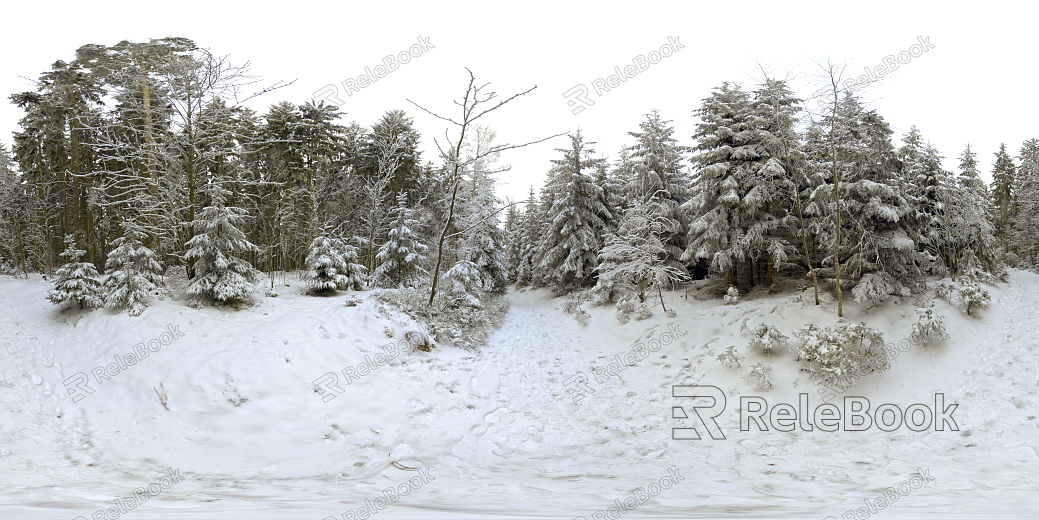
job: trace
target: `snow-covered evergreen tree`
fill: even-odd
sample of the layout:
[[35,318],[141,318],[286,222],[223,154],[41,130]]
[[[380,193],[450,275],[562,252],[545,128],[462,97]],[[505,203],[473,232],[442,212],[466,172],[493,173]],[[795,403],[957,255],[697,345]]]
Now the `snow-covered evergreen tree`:
[[746,291],[750,285],[770,283],[772,267],[783,265],[793,250],[783,235],[788,223],[788,200],[793,184],[780,158],[772,157],[765,146],[767,121],[753,103],[749,95],[737,85],[731,86],[726,82],[706,99],[697,113],[701,120],[696,133],[698,155],[694,159],[697,170],[693,181],[696,195],[682,207],[692,218],[688,233],[689,243],[681,258],[686,261],[708,260],[712,270],[722,274]]
[[543,220],[541,216],[539,202],[535,195],[533,187],[531,187],[529,196],[526,202],[519,234],[519,254],[516,285],[522,287],[534,283],[534,272],[538,254],[538,246]]
[[629,205],[634,205],[638,202],[648,203],[650,209],[667,220],[661,239],[667,250],[667,261],[674,267],[684,271],[685,267],[679,260],[686,247],[686,232],[689,217],[679,207],[689,199],[689,177],[680,167],[689,148],[680,145],[673,136],[674,130],[670,120],[663,120],[657,110],[653,110],[640,125],[641,132],[628,132],[637,141],[629,148],[631,165],[627,194]]
[[148,236],[135,221],[126,221],[123,225],[123,236],[113,241],[114,249],[108,253],[106,268],[108,274],[105,285],[107,291],[105,305],[110,308],[127,308],[130,316],[138,316],[145,310],[153,291],[162,291],[161,267],[154,252],[143,245]]
[[536,269],[543,273],[538,277],[560,294],[594,282],[595,269],[598,264],[597,255],[602,247],[601,236],[607,228],[605,219],[609,217],[609,210],[603,203],[603,192],[586,171],[596,169],[602,160],[592,158],[594,151],[590,146],[593,142],[585,143],[579,130],[571,137],[571,148],[556,150],[563,153],[563,158],[554,160],[549,180],[551,191],[555,196],[547,215],[549,223],[541,237],[540,248],[543,253]]
[[309,253],[305,261],[307,269],[305,276],[308,287],[320,293],[325,292],[333,292],[339,289],[361,290],[366,284],[366,268],[358,263],[358,249],[334,237],[320,236],[314,239],[309,248]]
[[456,225],[461,229],[457,245],[458,258],[474,263],[481,273],[481,289],[490,292],[500,292],[505,290],[508,270],[505,255],[505,238],[499,226],[498,212],[502,202],[494,194],[495,181],[487,166],[482,164],[475,164],[469,175],[467,191],[460,204]]
[[54,288],[48,292],[47,299],[56,306],[69,302],[74,302],[78,304],[80,309],[98,307],[103,305],[103,292],[101,287],[100,276],[93,264],[88,262],[80,262],[80,258],[87,252],[76,248],[74,235],[70,234],[65,236],[66,249],[60,256],[68,261],[55,272]]
[[599,253],[599,278],[596,287],[601,291],[626,290],[633,291],[641,301],[645,301],[647,291],[655,289],[665,310],[661,289],[670,287],[687,277],[685,271],[668,262],[668,247],[661,237],[666,236],[673,222],[665,216],[659,214],[649,202],[638,203],[627,211],[616,234],[608,236],[605,246]]
[[991,187],[991,193],[995,209],[996,225],[996,236],[1003,248],[1004,253],[1011,252],[1010,240],[1012,231],[1012,224],[1015,219],[1016,181],[1016,169],[1012,159],[1007,152],[1005,143],[1001,143],[999,151],[995,153],[996,157],[993,172],[993,181]]
[[976,155],[968,144],[960,157],[959,174],[956,180],[955,192],[951,187],[946,197],[948,212],[946,219],[948,223],[946,238],[950,249],[951,269],[954,275],[977,266],[991,273],[997,272],[1000,264],[997,253],[997,243],[995,234],[993,205],[986,185],[980,176],[977,166]]
[[379,248],[376,258],[378,265],[374,274],[374,281],[377,285],[385,287],[394,287],[413,282],[416,276],[427,273],[421,266],[428,247],[421,242],[415,230],[417,222],[412,215],[412,210],[407,204],[407,195],[402,192],[397,195],[397,206],[393,212],[393,221],[388,236],[388,240]]
[[1033,138],[1022,145],[1019,158],[1020,162],[1017,172],[1018,185],[1017,204],[1017,211],[1015,225],[1015,237],[1016,249],[1023,258],[1028,263],[1034,268],[1039,268],[1039,139]]
[[250,295],[259,273],[248,261],[239,256],[246,253],[259,251],[239,228],[245,220],[246,213],[245,209],[224,205],[229,191],[215,184],[209,188],[211,205],[204,208],[200,217],[193,224],[197,234],[186,244],[188,249],[184,258],[193,263],[194,278],[186,291],[199,303],[204,299],[225,303],[241,300]]
[[896,155],[890,141],[891,130],[886,121],[874,111],[866,111],[852,95],[846,95],[840,104],[834,121],[827,120],[825,129],[810,129],[808,137],[822,141],[808,143],[810,157],[820,169],[831,173],[836,168],[839,182],[840,226],[840,242],[838,246],[836,203],[832,180],[828,174],[827,182],[814,189],[806,213],[818,217],[818,233],[827,255],[822,264],[833,269],[835,262],[840,262],[842,286],[846,280],[854,281],[871,272],[883,272],[891,276],[893,292],[899,294],[915,289],[919,285],[921,273],[917,266],[917,245],[919,241],[914,207],[904,194],[904,186],[899,177]]

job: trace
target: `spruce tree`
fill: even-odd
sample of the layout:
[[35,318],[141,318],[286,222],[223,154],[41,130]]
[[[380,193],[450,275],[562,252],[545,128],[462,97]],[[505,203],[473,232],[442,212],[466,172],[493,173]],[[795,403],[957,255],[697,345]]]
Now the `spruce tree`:
[[211,205],[203,209],[199,219],[193,222],[196,234],[187,244],[186,260],[193,263],[192,268],[195,275],[187,290],[195,299],[193,303],[197,304],[205,300],[224,303],[239,301],[250,295],[259,273],[242,255],[259,250],[239,228],[243,223],[247,213],[243,208],[224,205],[229,192],[215,183],[208,189]]
[[344,243],[335,237],[320,236],[314,239],[310,246],[309,253],[305,261],[307,269],[305,276],[306,281],[309,288],[319,293],[332,292],[341,289],[362,290],[366,282],[366,268],[358,263],[358,252],[356,247]]
[[153,290],[163,292],[161,274],[162,270],[155,253],[144,245],[147,235],[143,228],[134,221],[125,221],[123,225],[123,236],[113,241],[114,249],[109,252],[106,267],[108,277],[105,282],[107,292],[105,305],[110,308],[127,308],[130,316],[139,316],[146,308]]
[[953,276],[978,266],[994,274],[998,269],[999,263],[996,253],[997,242],[995,236],[992,202],[986,185],[980,177],[976,155],[968,144],[960,157],[959,174],[956,180],[956,191],[951,190],[948,198],[948,226],[947,238],[950,250],[951,268]]
[[1017,172],[1018,185],[1017,204],[1017,212],[1015,224],[1015,236],[1016,248],[1028,263],[1034,268],[1039,267],[1039,139],[1033,138],[1022,145],[1019,158],[1020,162]]
[[996,227],[996,235],[1002,247],[1005,254],[1011,251],[1010,237],[1015,216],[1015,182],[1016,170],[1012,159],[1007,152],[1005,143],[1001,143],[999,151],[995,153],[996,159],[993,171],[993,181],[991,187],[991,193],[995,207]]
[[412,211],[407,204],[407,193],[401,192],[397,197],[397,206],[393,212],[394,219],[388,235],[388,240],[379,248],[376,258],[378,265],[374,274],[374,280],[377,285],[385,287],[391,287],[408,284],[414,281],[415,277],[427,273],[421,266],[428,247],[421,243],[415,229],[417,222],[412,216]]
[[536,269],[543,271],[542,279],[558,293],[565,293],[582,286],[594,283],[597,255],[602,246],[601,237],[607,226],[605,221],[610,212],[603,202],[603,190],[590,176],[599,166],[601,159],[593,159],[594,150],[590,147],[594,142],[585,143],[579,130],[571,136],[571,147],[557,150],[563,154],[563,158],[554,160],[549,180],[557,197],[552,203],[547,216],[550,223],[542,236],[541,247],[544,253]]
[[98,307],[103,305],[103,294],[99,274],[93,264],[86,262],[80,262],[80,258],[87,252],[76,248],[74,235],[70,234],[65,236],[66,249],[60,256],[66,259],[67,263],[61,266],[55,273],[54,289],[50,290],[47,295],[47,299],[56,306],[69,302],[74,302],[78,304],[80,309]]

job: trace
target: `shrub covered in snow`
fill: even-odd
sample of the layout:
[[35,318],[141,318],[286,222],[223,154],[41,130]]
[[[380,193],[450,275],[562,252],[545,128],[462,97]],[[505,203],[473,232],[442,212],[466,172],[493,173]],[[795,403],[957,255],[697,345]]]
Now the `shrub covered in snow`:
[[927,343],[943,341],[949,338],[944,321],[944,317],[932,308],[917,308],[918,322],[913,325],[914,335],[920,342]]
[[493,293],[484,293],[481,308],[467,305],[450,305],[449,297],[442,291],[436,296],[433,306],[428,305],[429,289],[405,288],[399,290],[387,290],[377,291],[373,296],[376,300],[396,307],[417,321],[425,323],[430,335],[437,341],[450,341],[456,346],[469,349],[474,349],[486,343],[487,337],[500,326],[509,307],[508,299],[505,295]]
[[911,294],[910,290],[901,284],[892,276],[885,272],[875,272],[866,274],[862,277],[852,290],[855,301],[860,303],[867,302],[880,302],[889,296],[895,294],[903,296],[907,296]]
[[200,218],[192,223],[197,233],[187,244],[186,261],[193,262],[195,277],[188,288],[188,293],[193,296],[192,305],[201,305],[204,300],[228,303],[242,300],[251,294],[259,273],[248,260],[241,257],[247,254],[257,252],[258,248],[248,240],[245,234],[239,228],[245,221],[247,213],[243,208],[225,206],[224,201],[229,192],[215,184],[210,190],[212,205],[204,208]]
[[568,314],[574,315],[575,319],[583,326],[587,325],[591,318],[590,314],[583,310],[581,306],[586,301],[589,296],[589,290],[577,290],[567,294],[564,298],[564,302],[561,309]]
[[986,308],[991,300],[989,292],[985,289],[981,287],[980,282],[977,276],[972,274],[960,277],[957,288],[960,299],[966,307],[968,315],[972,314],[973,309],[978,308]]
[[772,388],[772,385],[769,379],[771,368],[769,365],[765,365],[761,363],[757,363],[751,366],[751,371],[748,377],[753,384],[760,390],[768,390]]
[[640,304],[636,309],[634,314],[637,320],[642,320],[647,319],[653,316],[652,310],[645,304]]
[[776,327],[763,323],[751,330],[751,339],[748,344],[748,348],[754,350],[759,350],[768,355],[774,348],[780,347],[789,338],[780,333]]
[[730,346],[721,354],[717,355],[717,360],[724,366],[728,368],[737,368],[740,366],[740,362],[743,358],[736,350],[736,346]]
[[800,341],[796,358],[807,365],[802,369],[819,377],[822,383],[837,388],[848,389],[857,377],[874,371],[882,372],[890,368],[890,363],[883,346],[882,333],[865,325],[865,323],[855,324],[843,324],[822,328],[812,325],[798,330],[794,334]]
[[733,304],[737,303],[740,295],[738,290],[734,287],[729,287],[723,299],[726,304]]
[[630,321],[631,315],[635,310],[635,302],[629,298],[624,298],[617,303],[615,312],[617,320],[622,324],[625,324]]
[[66,249],[60,256],[68,261],[55,272],[55,287],[47,293],[47,298],[51,303],[58,305],[73,301],[78,304],[80,309],[86,308],[99,307],[103,305],[103,293],[97,270],[92,263],[79,261],[81,256],[85,254],[84,250],[76,249],[74,237],[70,234],[65,236]]

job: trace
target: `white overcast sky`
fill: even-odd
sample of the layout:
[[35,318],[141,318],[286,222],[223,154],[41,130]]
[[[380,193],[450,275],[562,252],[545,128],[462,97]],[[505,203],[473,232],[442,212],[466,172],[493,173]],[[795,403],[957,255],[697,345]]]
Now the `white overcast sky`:
[[[359,76],[389,55],[404,51],[424,36],[435,47],[377,82],[344,99],[345,123],[354,120],[368,127],[389,109],[405,109],[422,135],[423,160],[439,160],[433,139],[442,140],[446,125],[408,104],[409,98],[430,109],[452,117],[467,80],[466,66],[501,96],[538,87],[485,121],[503,142],[516,144],[579,128],[611,161],[651,108],[673,121],[681,144],[693,145],[694,109],[723,81],[739,82],[751,91],[760,79],[759,62],[775,77],[791,77],[796,93],[806,98],[819,88],[817,60],[847,63],[849,75],[883,65],[886,56],[909,50],[923,36],[935,47],[862,90],[862,99],[890,123],[898,139],[914,124],[945,155],[945,167],[954,170],[965,144],[970,141],[987,180],[1000,141],[1016,156],[1024,140],[1039,136],[1036,96],[1037,5],[1026,2],[686,2],[387,2],[312,2],[229,3],[211,2],[17,2],[4,6],[5,29],[0,35],[4,53],[0,79],[0,142],[10,146],[21,112],[5,99],[10,93],[33,89],[30,82],[57,60],[71,60],[78,46],[181,35],[237,62],[252,61],[253,72],[269,81],[295,80],[294,84],[250,103],[261,115],[270,104],[284,100],[300,103],[310,100],[323,86]],[[513,169],[500,175],[500,195],[522,200],[531,185],[538,189],[565,136],[549,142],[505,153],[502,162]],[[562,94],[578,84],[588,85],[667,43],[670,36],[686,47],[604,94],[589,96],[596,103],[575,116]]]

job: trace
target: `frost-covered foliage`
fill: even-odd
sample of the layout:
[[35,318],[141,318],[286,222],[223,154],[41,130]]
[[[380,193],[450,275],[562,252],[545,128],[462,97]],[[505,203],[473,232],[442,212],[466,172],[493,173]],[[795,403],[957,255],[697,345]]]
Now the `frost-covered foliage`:
[[428,305],[429,289],[403,288],[399,290],[390,290],[378,291],[373,295],[376,300],[395,306],[417,321],[425,323],[429,333],[437,342],[450,341],[456,346],[468,349],[475,349],[485,344],[488,337],[500,326],[509,307],[508,299],[505,295],[494,293],[486,293],[479,308],[466,305],[450,305],[448,298],[442,291],[438,293],[432,306]]
[[819,377],[822,382],[835,388],[846,389],[861,375],[876,371],[883,372],[891,367],[883,345],[882,333],[864,324],[842,324],[832,327],[819,328],[812,324],[793,333],[800,341],[797,358],[807,365],[802,369]]
[[738,302],[740,294],[738,290],[734,287],[729,287],[726,293],[723,297],[724,302],[727,304],[735,304]]
[[481,301],[483,281],[482,274],[478,266],[473,262],[466,260],[460,260],[445,273],[443,279],[443,291],[450,301],[449,306],[457,306],[462,304],[478,308],[482,305]]
[[412,215],[412,209],[407,206],[407,195],[401,192],[397,197],[397,206],[394,212],[394,222],[389,232],[387,241],[379,248],[376,259],[379,263],[374,272],[375,283],[384,287],[389,287],[401,285],[409,285],[416,277],[427,272],[420,266],[428,247],[420,242],[418,234],[414,231],[419,223]]
[[729,346],[723,353],[718,355],[716,359],[724,366],[728,368],[737,368],[740,366],[740,362],[744,359],[736,350],[736,346]]
[[60,256],[66,259],[67,263],[61,266],[55,273],[55,287],[47,293],[47,299],[56,306],[69,302],[74,302],[78,304],[80,309],[98,307],[103,306],[103,292],[101,287],[100,276],[92,263],[79,261],[86,251],[76,249],[74,236],[70,234],[65,237],[66,249]]
[[768,390],[772,388],[772,385],[769,379],[771,371],[771,366],[760,363],[757,363],[751,366],[751,371],[748,375],[748,377],[752,383],[756,385],[757,389],[762,390]]
[[751,330],[751,339],[748,344],[748,348],[752,350],[758,350],[766,354],[779,347],[787,341],[788,337],[780,333],[778,329],[774,326],[763,323]]
[[938,282],[934,287],[934,293],[935,297],[946,300],[947,301],[951,301],[952,294],[954,290],[953,285],[946,283]]
[[580,325],[585,326],[591,320],[591,315],[582,309],[582,304],[589,298],[590,290],[580,290],[569,293],[564,298],[562,309],[565,313],[573,315]]
[[980,308],[986,308],[991,300],[989,292],[981,286],[981,282],[977,273],[970,273],[959,278],[957,288],[961,302],[965,305],[968,315],[972,315],[973,309]]
[[625,324],[630,321],[631,315],[635,310],[635,303],[629,298],[625,298],[617,303],[615,312],[617,320],[622,324]]
[[205,207],[200,218],[192,223],[197,233],[187,244],[186,261],[193,262],[195,276],[187,291],[193,298],[192,304],[197,305],[206,299],[224,303],[239,301],[250,295],[259,273],[248,261],[238,255],[259,251],[238,227],[245,221],[246,212],[243,208],[225,206],[224,202],[228,191],[215,185],[210,190],[212,205]]
[[918,322],[913,325],[914,336],[920,341],[927,343],[943,341],[949,338],[945,325],[944,318],[941,314],[935,312],[933,308],[917,308]]
[[146,235],[138,225],[132,222],[127,222],[123,224],[124,234],[113,242],[114,249],[108,254],[106,265],[107,277],[105,285],[107,291],[105,305],[110,308],[127,308],[130,316],[139,316],[145,309],[153,291],[157,292],[161,296],[166,294],[162,287],[161,268],[154,252],[143,245]]
[[639,304],[634,313],[637,320],[644,320],[649,318],[653,316],[653,312],[648,306],[644,304]]
[[912,293],[908,288],[899,283],[896,279],[886,272],[875,272],[864,275],[855,286],[852,291],[855,301],[860,303],[867,302],[879,303],[890,295],[895,294],[903,296],[908,296]]
[[339,289],[361,290],[366,282],[366,268],[356,262],[358,258],[357,248],[347,244],[336,238],[324,236],[319,236],[314,239],[310,246],[308,255],[305,262],[308,271],[304,275],[308,287],[318,292],[333,292]]
[[599,253],[599,284],[610,289],[619,289],[633,292],[638,296],[640,301],[645,301],[647,290],[656,289],[663,305],[661,290],[669,287],[687,277],[684,270],[666,261],[669,248],[662,239],[671,233],[669,220],[653,212],[648,204],[638,204],[627,211],[622,220],[618,232],[607,237],[605,246]]

